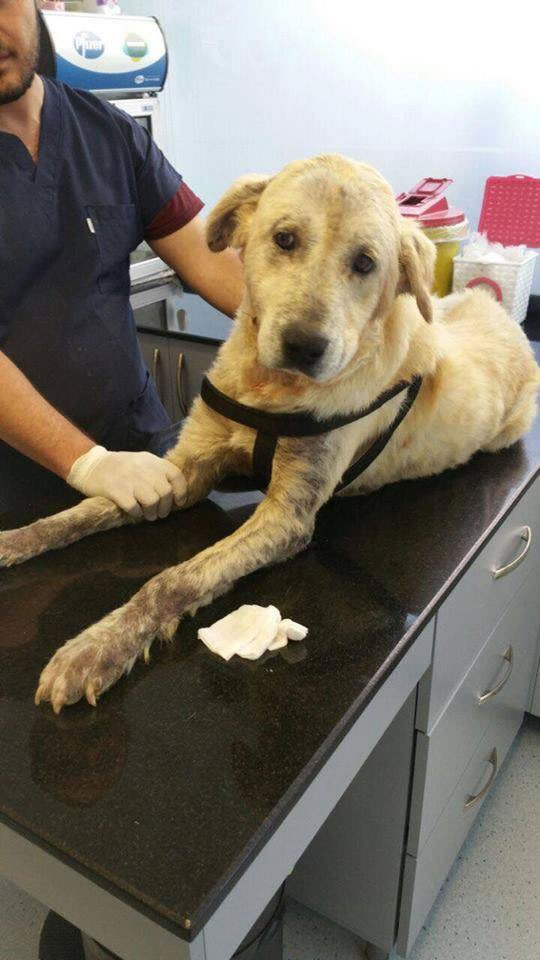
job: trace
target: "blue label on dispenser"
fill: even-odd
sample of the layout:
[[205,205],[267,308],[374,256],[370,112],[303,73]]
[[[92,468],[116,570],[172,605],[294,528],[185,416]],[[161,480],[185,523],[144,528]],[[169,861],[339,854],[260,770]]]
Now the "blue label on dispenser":
[[[89,91],[118,90],[139,90],[143,89],[159,90],[163,86],[167,64],[165,56],[141,70],[140,64],[136,69],[123,72],[98,72],[80,65],[76,65],[57,54],[56,60],[57,70],[57,79],[72,87]],[[99,55],[93,54],[94,59]]]

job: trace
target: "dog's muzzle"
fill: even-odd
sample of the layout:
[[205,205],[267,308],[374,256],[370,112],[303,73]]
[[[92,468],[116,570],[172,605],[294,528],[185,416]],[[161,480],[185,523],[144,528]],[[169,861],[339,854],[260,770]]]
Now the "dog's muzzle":
[[283,332],[282,345],[282,355],[283,359],[282,366],[288,369],[297,370],[308,375],[314,373],[320,361],[326,352],[329,342],[328,338],[315,334],[306,334],[296,330],[287,331]]

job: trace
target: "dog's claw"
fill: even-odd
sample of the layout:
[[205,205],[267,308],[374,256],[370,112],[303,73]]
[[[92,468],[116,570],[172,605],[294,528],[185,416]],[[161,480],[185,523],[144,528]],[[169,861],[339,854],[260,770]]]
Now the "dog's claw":
[[50,702],[55,713],[58,714],[62,708],[84,699],[94,708],[97,704],[97,699],[123,675],[129,672],[136,658],[129,647],[129,640],[123,627],[116,624],[105,631],[103,621],[85,631],[58,650],[42,672],[35,696],[36,704],[46,701]]
[[178,628],[180,621],[180,617],[174,617],[162,623],[156,635],[159,640],[163,642],[170,642],[173,638]]
[[53,710],[56,715],[59,715],[65,703],[65,698],[63,692],[58,692],[52,699],[52,704]]

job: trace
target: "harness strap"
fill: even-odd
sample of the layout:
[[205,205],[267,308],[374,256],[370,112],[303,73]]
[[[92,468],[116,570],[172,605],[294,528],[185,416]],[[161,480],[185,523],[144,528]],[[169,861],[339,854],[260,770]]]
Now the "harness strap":
[[270,484],[274,455],[279,436],[296,437],[316,436],[349,424],[363,418],[378,409],[385,403],[407,388],[407,395],[394,420],[389,426],[345,473],[334,492],[339,492],[366,470],[387,445],[394,433],[413,405],[422,384],[422,376],[415,376],[411,382],[402,381],[380,395],[370,406],[352,414],[319,420],[309,413],[276,413],[265,411],[237,402],[221,392],[205,376],[202,383],[201,397],[208,406],[226,418],[256,430],[256,437],[252,457],[253,472],[263,491]]
[[371,464],[384,449],[404,418],[410,410],[419,392],[422,382],[422,377],[416,375],[411,382],[408,389],[406,398],[393,422],[389,426],[374,442],[344,473],[341,481],[335,489],[334,493],[339,492],[346,487],[371,465]]
[[368,407],[350,414],[332,417],[324,420],[316,419],[312,413],[278,413],[261,410],[236,401],[219,391],[205,375],[201,388],[201,397],[208,406],[227,418],[250,428],[277,436],[298,437],[314,436],[328,432],[356,421],[372,413],[409,386],[408,381],[402,381],[383,393]]
[[262,490],[266,490],[270,483],[272,473],[273,463],[278,438],[277,435],[258,431],[256,437],[252,457],[252,466],[253,474],[258,484]]

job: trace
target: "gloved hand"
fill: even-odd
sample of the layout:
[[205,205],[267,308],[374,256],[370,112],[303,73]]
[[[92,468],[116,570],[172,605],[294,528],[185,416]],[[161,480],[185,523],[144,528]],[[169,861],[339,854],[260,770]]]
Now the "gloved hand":
[[105,496],[135,519],[153,520],[167,516],[174,505],[181,506],[185,497],[186,483],[183,475],[177,467],[168,461],[148,452],[111,452],[97,445],[74,461],[67,479],[67,483],[87,496]]

